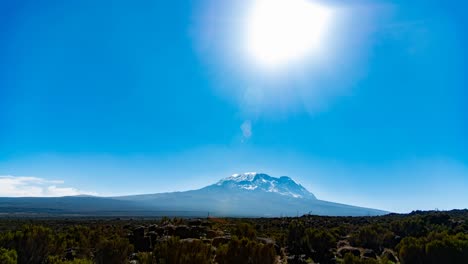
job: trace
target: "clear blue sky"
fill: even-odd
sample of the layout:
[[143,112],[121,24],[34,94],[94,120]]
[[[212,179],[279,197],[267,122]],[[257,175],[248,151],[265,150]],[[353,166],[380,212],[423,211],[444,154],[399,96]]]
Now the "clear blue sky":
[[[236,172],[261,171],[276,176],[287,175],[297,180],[322,199],[403,212],[415,209],[444,209],[468,207],[468,62],[467,4],[461,1],[329,1],[322,4],[347,10],[327,43],[327,54],[314,61],[313,57],[280,73],[270,74],[253,68],[237,49],[242,37],[237,25],[243,23],[243,12],[249,1],[180,0],[170,1],[19,1],[0,2],[0,174],[9,179],[24,179],[0,189],[0,195],[15,195],[16,189],[29,190],[31,184],[46,188],[60,180],[59,188],[102,195],[149,193],[199,188]],[[41,182],[30,183],[23,177],[34,177]]]

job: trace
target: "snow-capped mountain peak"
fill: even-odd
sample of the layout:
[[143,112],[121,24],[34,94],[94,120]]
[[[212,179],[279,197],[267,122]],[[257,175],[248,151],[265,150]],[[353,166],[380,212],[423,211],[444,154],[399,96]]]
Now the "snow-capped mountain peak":
[[274,193],[295,198],[309,198],[316,199],[314,195],[290,178],[286,176],[282,176],[278,178],[270,176],[266,174],[253,172],[246,172],[248,173],[234,174],[221,180],[215,185],[217,186],[232,189],[251,191]]
[[220,181],[226,180],[230,180],[238,182],[243,181],[252,181],[257,174],[256,172],[245,172],[247,173],[238,174],[234,174],[229,177],[226,178]]

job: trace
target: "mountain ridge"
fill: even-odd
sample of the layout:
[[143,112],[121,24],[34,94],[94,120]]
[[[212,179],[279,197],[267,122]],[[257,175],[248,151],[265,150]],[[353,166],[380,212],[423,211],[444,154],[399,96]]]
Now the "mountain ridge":
[[253,217],[264,217],[293,216],[305,214],[310,214],[336,216],[363,216],[388,214],[388,212],[380,210],[330,202],[317,199],[314,194],[288,176],[274,177],[264,173],[249,172],[249,173],[234,174],[215,183],[199,189],[179,192],[158,193],[109,197],[76,196],[47,198],[0,198],[0,212],[7,211],[12,211],[16,213],[27,212],[27,210],[53,212],[59,214],[71,213],[76,214],[98,215],[118,214],[129,215],[135,214],[154,215],[160,215],[160,212],[174,212],[173,216],[178,216],[176,212],[193,212],[194,216],[201,216],[209,214],[214,216]]
[[319,200],[308,190],[288,176],[274,177],[264,173],[248,172],[235,174],[222,179],[215,183],[199,189],[182,192],[173,192],[114,197],[122,200],[137,201],[143,204],[151,204],[158,203],[160,208],[167,210],[171,209],[184,210],[194,209],[209,212],[213,215],[226,216],[252,216],[256,217],[287,216],[293,216],[310,213],[319,215],[342,216],[363,216],[388,214],[386,211]]
[[[287,176],[280,176],[279,178],[273,177],[264,173],[249,172],[245,173],[239,174],[234,174],[229,177],[223,179],[216,183],[217,186],[222,186],[238,188],[254,191],[264,191],[268,192],[277,193],[281,195],[290,196],[297,198],[307,198],[316,199],[315,195],[314,195],[301,185],[296,182],[291,178]],[[213,186],[211,185],[206,187]]]

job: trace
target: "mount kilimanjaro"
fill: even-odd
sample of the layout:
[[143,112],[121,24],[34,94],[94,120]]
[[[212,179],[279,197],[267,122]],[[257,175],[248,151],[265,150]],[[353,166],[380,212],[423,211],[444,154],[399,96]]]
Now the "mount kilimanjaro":
[[286,175],[278,178],[261,173],[249,173],[235,174],[221,180],[216,183],[197,190],[178,192],[126,196],[112,197],[77,196],[45,198],[32,197],[12,198],[0,198],[0,215],[63,215],[96,216],[184,216],[192,217],[206,216],[263,217],[294,216],[306,214],[337,216],[369,216],[380,215],[388,213],[384,211],[330,202],[317,199],[313,194]]

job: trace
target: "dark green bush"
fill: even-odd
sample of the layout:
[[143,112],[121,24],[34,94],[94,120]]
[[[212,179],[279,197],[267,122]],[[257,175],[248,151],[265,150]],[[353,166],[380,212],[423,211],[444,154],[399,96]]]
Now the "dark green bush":
[[10,241],[7,242],[8,248],[15,249],[18,254],[18,264],[40,264],[46,261],[48,256],[55,253],[63,251],[63,249],[59,243],[55,243],[52,230],[43,226],[31,225],[25,225],[19,231],[13,232],[9,235]]
[[256,237],[256,232],[253,226],[247,223],[239,223],[234,230],[233,234],[237,236],[238,238],[242,238],[255,239]]
[[192,241],[181,240],[176,237],[172,237],[166,241],[158,243],[155,248],[153,252],[154,259],[156,263],[169,264],[176,264],[180,263],[193,264],[198,264],[211,263],[212,258],[211,245],[203,243],[201,240],[196,239]]
[[77,259],[66,261],[68,260],[64,260],[59,256],[49,256],[47,263],[48,264],[93,264],[93,261],[85,259]]
[[305,229],[304,224],[301,222],[296,220],[292,220],[294,221],[291,221],[288,227],[288,231],[287,244],[288,250],[291,254],[298,255],[303,254],[306,250],[304,247],[303,236],[304,238]]
[[416,238],[412,237],[404,238],[397,247],[402,264],[434,263],[434,264],[443,263],[468,263],[468,235],[466,234],[449,235],[446,233],[431,233],[426,237]]
[[394,248],[398,242],[395,239],[395,234],[386,227],[380,224],[374,224],[361,227],[358,231],[352,234],[350,241],[353,246],[366,248],[371,249],[378,253],[382,252],[384,248]]
[[352,255],[354,254],[348,253],[347,253],[344,258],[343,260],[343,264],[379,264],[379,261],[378,261],[374,259],[366,258],[362,258]]
[[0,263],[5,264],[16,264],[17,262],[17,254],[15,250],[9,250],[2,248],[0,248]]
[[107,239],[102,240],[97,246],[96,251],[95,262],[99,264],[118,263],[126,263],[131,252],[133,252],[133,246],[129,243],[128,239],[123,238],[115,236],[116,237],[111,237]]
[[313,228],[309,228],[305,230],[304,238],[303,236],[302,240],[306,251],[306,255],[310,256],[315,262],[324,263],[328,263],[334,256],[333,252],[330,250],[336,247],[336,239],[334,235],[326,230],[315,229]]
[[219,247],[216,253],[216,262],[220,264],[235,264],[239,263],[254,264],[271,264],[275,263],[276,258],[276,254],[273,244],[262,244],[255,241],[252,241],[246,238],[240,239],[234,236],[228,244],[225,244]]

